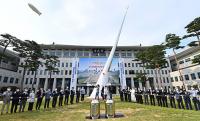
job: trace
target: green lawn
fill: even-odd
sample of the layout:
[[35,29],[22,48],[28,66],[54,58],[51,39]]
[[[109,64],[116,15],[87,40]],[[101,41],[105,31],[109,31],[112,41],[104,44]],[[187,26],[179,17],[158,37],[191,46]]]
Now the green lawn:
[[[116,112],[120,112],[124,114],[125,116],[126,117],[115,119],[106,119],[106,120],[107,121],[155,121],[200,121],[200,111],[192,111],[176,109],[168,108],[163,108],[156,106],[148,106],[140,104],[125,102],[121,102],[120,103],[119,98],[115,98],[116,106]],[[21,113],[0,115],[0,121],[86,121],[85,116],[89,115],[90,111],[89,110],[90,106],[90,102],[91,101],[87,100],[78,104],[77,104],[60,107],[55,108],[57,109],[51,109],[44,111],[43,109],[43,105],[41,106],[41,110],[39,111],[28,112],[28,111]],[[104,113],[104,104],[102,101],[101,106],[101,113]],[[0,108],[1,110],[1,106],[0,104]],[[105,119],[101,119],[104,121]],[[35,105],[34,108],[35,110]]]

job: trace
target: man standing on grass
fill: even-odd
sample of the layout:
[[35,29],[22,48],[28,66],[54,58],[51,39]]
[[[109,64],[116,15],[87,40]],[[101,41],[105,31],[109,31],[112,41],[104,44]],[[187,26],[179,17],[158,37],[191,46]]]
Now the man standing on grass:
[[198,93],[197,95],[198,91],[199,90],[197,90],[193,88],[192,87],[191,93],[192,99],[194,106],[197,111],[200,110],[200,104],[199,106],[200,102],[198,99]]
[[62,106],[63,102],[64,93],[62,89],[59,94],[59,107]]
[[43,89],[41,88],[37,93],[37,99],[36,106],[36,110],[40,110],[41,102],[42,104],[43,94]]
[[175,93],[173,89],[171,90],[169,87],[169,97],[171,108],[176,108],[175,99]]
[[21,93],[20,105],[19,112],[24,112],[25,107],[26,105],[27,99],[29,96],[28,92],[27,91],[29,90],[25,89],[24,92]]
[[70,92],[70,91],[68,87],[66,88],[64,94],[65,92],[65,101],[64,101],[66,106],[67,105],[68,105],[69,98]]
[[10,88],[7,88],[7,92],[6,90],[3,94],[3,103],[1,111],[1,115],[3,115],[4,109],[6,105],[6,113],[8,113],[8,110],[10,105],[11,95],[12,95],[11,90]]
[[84,101],[85,90],[83,86],[80,91],[81,97],[81,101]]
[[16,90],[12,95],[12,102],[11,109],[11,113],[13,113],[13,109],[15,114],[17,110],[17,108],[19,103],[20,91],[21,90],[17,89]]
[[70,103],[73,104],[74,97],[75,93],[74,87],[72,87],[72,89],[70,91]]
[[49,104],[51,97],[51,90],[49,88],[45,93],[45,100],[44,109],[49,108]]
[[53,99],[52,103],[52,107],[55,108],[57,103],[58,94],[57,89],[55,89],[52,94]]

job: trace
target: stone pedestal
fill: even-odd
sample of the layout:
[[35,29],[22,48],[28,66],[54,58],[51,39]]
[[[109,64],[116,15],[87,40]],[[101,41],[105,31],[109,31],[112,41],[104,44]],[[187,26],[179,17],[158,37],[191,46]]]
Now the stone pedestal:
[[97,100],[92,100],[91,104],[90,105],[90,115],[91,119],[99,119],[100,117],[100,102]]
[[106,118],[114,118],[115,116],[115,105],[113,100],[107,100],[105,104],[105,114]]

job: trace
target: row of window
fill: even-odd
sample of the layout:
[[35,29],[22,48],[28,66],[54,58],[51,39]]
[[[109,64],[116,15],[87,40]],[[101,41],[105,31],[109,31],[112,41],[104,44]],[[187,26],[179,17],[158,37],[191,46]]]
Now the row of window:
[[[70,70],[61,70],[58,72],[52,72],[52,75],[71,75],[72,71]],[[50,75],[50,72],[45,70],[39,70],[39,75]],[[34,71],[27,71],[26,75],[34,75],[35,73]],[[19,70],[19,73],[22,73],[22,70]],[[36,75],[38,75],[38,72],[37,73],[36,71]]]
[[8,82],[12,84],[18,84],[19,83],[19,79],[17,77],[16,79],[13,77],[8,78],[10,77],[4,77],[0,76],[0,83],[2,81],[4,83],[8,83]]
[[[191,60],[191,58],[187,58],[184,60],[179,61],[179,64],[182,64],[186,62],[190,62]],[[196,58],[200,56],[200,54],[195,56],[193,57]]]
[[[143,65],[142,63],[124,63],[124,66],[127,67],[143,67]],[[169,67],[169,65],[170,64],[166,63],[166,67]],[[148,63],[144,64],[144,66],[145,66],[149,65],[147,64]]]
[[[163,77],[158,78],[160,79],[160,83],[170,83],[170,79],[167,77],[165,77],[161,78]],[[158,79],[156,77],[156,83],[158,83]]]
[[[186,81],[190,80],[191,77],[191,80],[196,80],[198,76],[198,79],[200,79],[200,72],[197,72],[197,75],[194,73],[184,75],[184,76],[184,80],[188,80]],[[172,82],[176,81],[176,82],[181,80],[182,77],[183,79],[183,77],[178,76],[180,77],[175,76],[177,77],[172,78],[174,77],[171,77]]]
[[[125,70],[125,74],[129,74],[130,75],[138,73],[143,73],[143,71],[141,70]],[[160,74],[160,71],[159,70],[155,71],[157,70],[144,70],[144,73],[149,74]],[[161,74],[168,74],[168,71],[170,74],[170,71],[165,70],[161,70]]]
[[[93,56],[106,56],[106,52],[102,53],[97,53],[86,51],[81,51],[75,52],[77,51],[45,51],[43,52],[46,56],[47,54],[49,55],[61,57],[75,57],[77,55],[79,57],[89,57],[90,55]],[[132,52],[120,52],[122,53],[118,52],[115,52],[114,56],[116,57],[120,57],[121,54],[121,57],[132,57]],[[110,52],[107,52],[108,55]]]

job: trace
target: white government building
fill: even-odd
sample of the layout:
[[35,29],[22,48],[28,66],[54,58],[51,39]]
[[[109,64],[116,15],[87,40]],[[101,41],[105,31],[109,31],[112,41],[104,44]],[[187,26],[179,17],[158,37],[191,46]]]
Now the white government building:
[[[98,68],[101,68],[103,64],[103,60],[105,60],[108,56],[112,47],[111,46],[42,45],[41,46],[43,50],[44,54],[54,55],[59,57],[59,62],[57,63],[57,68],[59,68],[60,72],[52,74],[52,80],[47,79],[49,78],[49,73],[45,71],[45,66],[40,66],[37,72],[36,81],[34,81],[34,72],[27,71],[25,75],[23,86],[24,88],[31,88],[32,84],[35,89],[44,88],[44,89],[65,89],[67,86],[69,87],[72,86],[71,84],[72,80],[76,80],[75,85],[72,85],[77,87],[84,87],[88,94],[94,86],[93,84],[89,84],[90,81],[92,82],[92,79],[96,79],[96,76],[94,75],[99,72],[97,72]],[[167,68],[163,68],[161,71],[155,70],[155,69],[145,69],[145,72],[143,72],[143,68],[141,62],[135,58],[135,53],[148,47],[147,46],[118,46],[114,56],[116,63],[117,63],[118,71],[117,68],[113,69],[110,77],[111,77],[112,93],[118,93],[117,89],[124,80],[126,82],[127,87],[131,88],[141,88],[146,86],[146,88],[152,87],[152,88],[160,88],[160,87],[166,88],[181,87],[182,85],[181,81],[177,79],[179,75],[176,70],[176,65],[174,64],[173,56],[166,59],[168,61]],[[22,80],[23,69],[17,66],[23,64],[23,59],[20,59],[17,54],[8,50],[6,53],[11,57],[16,59],[11,59],[3,60],[0,66],[0,89],[4,87],[15,86],[19,88]],[[180,66],[183,72],[183,74],[187,78],[185,75],[189,76],[189,80],[183,80],[187,86],[196,84],[199,85],[199,77],[200,77],[200,73],[198,71],[199,70],[199,65],[191,64],[191,61],[186,62],[189,57],[191,59],[200,52],[199,48],[192,48],[178,54],[178,59],[180,60]],[[147,74],[148,80],[145,86],[144,82],[141,82],[135,78],[136,77],[136,73],[142,72]],[[122,60],[123,66],[119,66],[119,60]],[[74,67],[74,63],[76,61],[78,62],[78,67]],[[116,76],[112,76],[118,72],[117,78]],[[89,68],[94,70],[91,72]],[[196,79],[194,79],[193,75],[195,75]],[[83,81],[84,79],[87,80],[87,82]],[[84,67],[88,66],[86,70]],[[82,73],[82,75],[79,75],[79,73]],[[124,70],[124,75],[122,70]],[[123,75],[123,76],[118,76],[118,75]],[[181,61],[184,61],[184,64]],[[91,62],[92,64],[88,63]],[[83,67],[85,70],[83,70]]]

